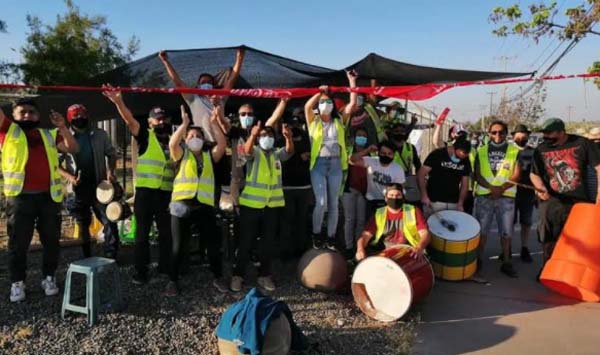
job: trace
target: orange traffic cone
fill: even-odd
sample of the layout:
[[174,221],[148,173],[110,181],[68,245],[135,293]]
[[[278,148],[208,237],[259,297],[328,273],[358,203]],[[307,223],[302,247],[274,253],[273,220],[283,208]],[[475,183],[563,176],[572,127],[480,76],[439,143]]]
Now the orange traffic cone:
[[540,279],[545,286],[565,296],[588,302],[600,302],[600,237],[597,232],[600,228],[600,205],[585,203],[577,203],[572,209],[551,257],[546,264],[542,272]]

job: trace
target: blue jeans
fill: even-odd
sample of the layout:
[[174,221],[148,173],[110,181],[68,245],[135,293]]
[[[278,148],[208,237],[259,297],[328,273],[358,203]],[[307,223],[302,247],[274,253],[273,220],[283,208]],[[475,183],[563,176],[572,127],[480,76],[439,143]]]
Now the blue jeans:
[[338,213],[339,195],[343,177],[340,157],[331,158],[319,157],[310,173],[313,191],[315,196],[315,206],[312,219],[313,225],[313,234],[320,235],[325,212],[325,210],[328,214],[327,229],[327,236],[330,238],[335,238],[338,220]]

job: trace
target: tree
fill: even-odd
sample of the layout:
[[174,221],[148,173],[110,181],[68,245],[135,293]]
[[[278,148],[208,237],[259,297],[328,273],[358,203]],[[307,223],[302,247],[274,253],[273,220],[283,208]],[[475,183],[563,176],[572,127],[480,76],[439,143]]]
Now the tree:
[[90,83],[90,78],[98,74],[115,68],[128,62],[139,48],[139,41],[134,35],[129,41],[125,48],[106,25],[106,17],[82,14],[72,0],[64,0],[68,11],[63,15],[58,15],[55,25],[45,25],[37,16],[27,15],[27,21],[30,32],[27,37],[27,44],[21,48],[23,63],[16,66],[22,75],[23,81],[29,84],[78,85]]
[[526,96],[522,96],[518,99],[514,101],[502,101],[497,109],[496,116],[500,119],[508,123],[510,127],[513,127],[520,123],[527,125],[528,127],[535,126],[545,114],[544,103],[547,95],[546,88],[541,80],[535,83],[534,92],[530,95]]
[[[556,0],[547,4],[543,3],[539,5],[532,4],[528,6],[529,14],[525,17],[520,6],[516,4],[508,7],[497,7],[493,9],[489,19],[492,23],[500,25],[491,32],[500,37],[505,37],[509,35],[515,35],[531,39],[537,43],[542,36],[556,37],[562,40],[580,40],[589,35],[600,35],[600,32],[592,30],[593,25],[600,21],[600,0],[584,0],[577,6],[565,9],[566,22],[558,23],[555,19],[558,12]],[[590,68],[590,72],[600,72],[600,63],[596,62]],[[600,88],[600,80],[595,80],[596,85]]]

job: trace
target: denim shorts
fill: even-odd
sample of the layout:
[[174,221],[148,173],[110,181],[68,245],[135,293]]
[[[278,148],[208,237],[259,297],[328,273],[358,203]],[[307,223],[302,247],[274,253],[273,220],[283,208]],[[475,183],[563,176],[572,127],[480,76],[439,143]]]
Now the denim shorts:
[[475,196],[475,217],[480,223],[482,235],[489,235],[493,221],[496,220],[498,227],[499,236],[511,238],[513,233],[515,202],[515,198],[503,197],[494,200],[487,196]]

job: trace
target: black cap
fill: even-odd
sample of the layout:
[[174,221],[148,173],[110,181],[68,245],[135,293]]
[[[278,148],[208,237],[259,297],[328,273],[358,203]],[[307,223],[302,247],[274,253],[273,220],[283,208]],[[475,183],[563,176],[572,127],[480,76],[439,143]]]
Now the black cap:
[[541,129],[541,132],[556,132],[565,131],[565,125],[563,120],[559,118],[550,118],[543,122]]
[[512,133],[513,135],[517,133],[523,133],[530,134],[531,132],[526,126],[522,124],[518,124],[515,128]]
[[471,148],[471,144],[469,140],[467,139],[465,135],[461,135],[454,141],[453,146],[456,151],[456,149],[465,150],[466,152],[470,152]]
[[162,108],[157,106],[157,107],[152,108],[149,113],[149,118],[157,119],[170,117],[169,116],[168,113],[163,109]]
[[32,98],[24,97],[22,98],[20,98],[13,102],[12,107],[13,109],[17,107],[17,106],[21,106],[26,105],[34,107],[37,109],[38,106]]

